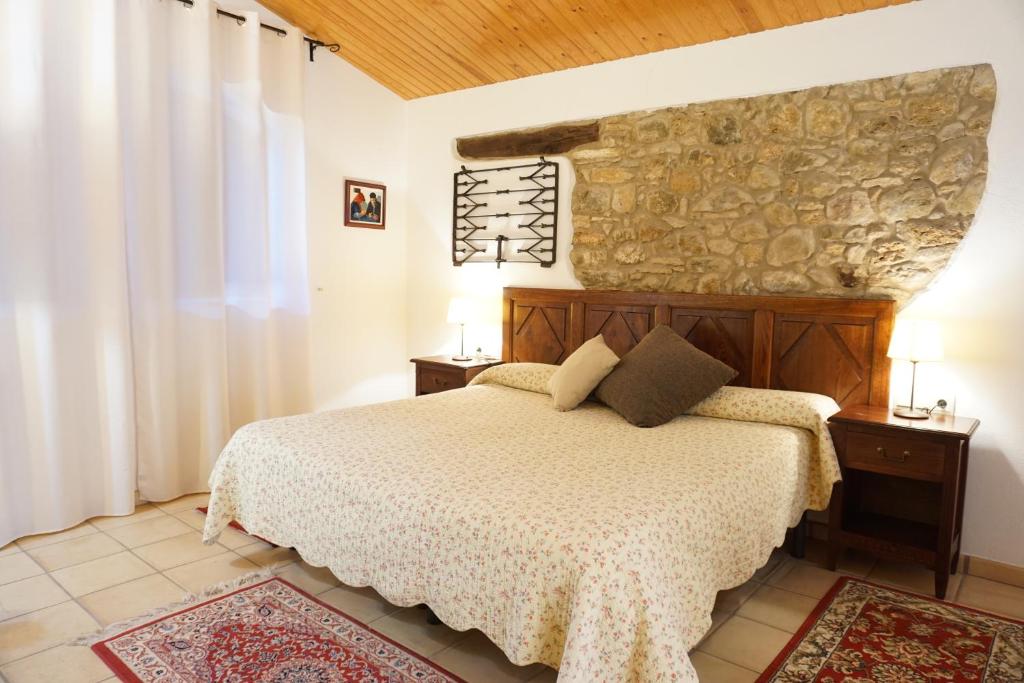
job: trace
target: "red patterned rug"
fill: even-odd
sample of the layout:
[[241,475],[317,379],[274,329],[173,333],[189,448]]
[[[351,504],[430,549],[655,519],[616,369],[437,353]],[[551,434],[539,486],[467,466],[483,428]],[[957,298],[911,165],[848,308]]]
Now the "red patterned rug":
[[272,683],[366,683],[387,682],[448,683],[462,680],[278,577],[272,578],[156,619],[96,643],[91,647],[122,681],[136,683],[173,682],[194,683]]
[[840,578],[772,664],[758,679],[758,683],[790,683],[872,681],[877,683],[978,682],[999,683],[1024,680],[1024,623],[1010,619],[850,578]]

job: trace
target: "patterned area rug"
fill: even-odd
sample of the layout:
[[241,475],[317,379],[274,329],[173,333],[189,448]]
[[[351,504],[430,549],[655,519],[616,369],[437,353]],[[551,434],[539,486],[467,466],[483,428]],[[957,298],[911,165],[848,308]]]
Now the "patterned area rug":
[[758,683],[789,683],[871,681],[878,683],[975,682],[1024,681],[1024,623],[998,616],[850,578],[840,578],[772,664],[758,679]]
[[303,683],[386,682],[450,683],[462,680],[283,580],[272,578],[156,619],[95,643],[92,648],[123,682],[144,683],[171,681],[188,683],[229,682]]

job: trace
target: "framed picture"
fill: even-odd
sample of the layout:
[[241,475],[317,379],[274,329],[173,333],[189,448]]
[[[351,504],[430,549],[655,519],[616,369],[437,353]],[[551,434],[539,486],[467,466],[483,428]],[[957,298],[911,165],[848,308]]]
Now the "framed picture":
[[345,179],[345,190],[346,200],[344,226],[380,229],[385,229],[386,201],[386,189],[384,185],[355,180]]

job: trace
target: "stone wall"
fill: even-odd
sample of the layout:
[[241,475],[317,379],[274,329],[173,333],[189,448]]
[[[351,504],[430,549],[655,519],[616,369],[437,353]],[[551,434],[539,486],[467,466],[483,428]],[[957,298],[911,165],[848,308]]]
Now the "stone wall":
[[930,71],[786,93],[614,116],[600,120],[600,140],[568,152],[576,172],[571,259],[578,279],[588,288],[718,293],[808,295],[893,298],[903,304],[941,271],[969,227],[986,183],[988,133],[996,92],[995,76],[989,64]]

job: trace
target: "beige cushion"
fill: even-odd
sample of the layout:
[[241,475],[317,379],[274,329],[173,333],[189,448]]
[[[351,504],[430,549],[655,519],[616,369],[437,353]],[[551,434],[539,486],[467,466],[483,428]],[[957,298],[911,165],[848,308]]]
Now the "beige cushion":
[[599,334],[582,345],[566,359],[550,378],[548,387],[557,409],[561,411],[572,410],[582,402],[615,367],[619,360],[618,356],[606,346],[603,337]]
[[654,427],[670,421],[710,395],[737,376],[737,371],[693,346],[668,326],[659,325],[642,339],[634,348],[624,355],[619,364],[600,384],[596,393],[597,398],[617,412],[634,425],[642,427]]

